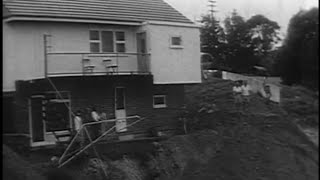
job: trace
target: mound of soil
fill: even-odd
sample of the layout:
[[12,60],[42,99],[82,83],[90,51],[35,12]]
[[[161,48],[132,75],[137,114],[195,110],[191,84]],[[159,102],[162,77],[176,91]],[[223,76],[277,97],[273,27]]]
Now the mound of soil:
[[31,167],[31,164],[26,161],[20,157],[20,156],[5,145],[4,144],[2,150],[3,156],[3,179],[6,180],[45,180],[45,177],[40,174]]
[[[186,87],[188,102],[187,107],[188,115],[187,115],[190,134],[178,136],[172,138],[162,143],[163,151],[158,154],[155,159],[155,166],[161,173],[161,179],[165,180],[169,179],[182,180],[312,180],[318,179],[319,166],[318,155],[318,149],[288,116],[288,113],[277,104],[266,102],[263,98],[256,95],[252,95],[250,103],[246,108],[234,106],[232,94],[233,82],[217,79],[213,79],[203,84]],[[204,106],[206,111],[200,111]]]

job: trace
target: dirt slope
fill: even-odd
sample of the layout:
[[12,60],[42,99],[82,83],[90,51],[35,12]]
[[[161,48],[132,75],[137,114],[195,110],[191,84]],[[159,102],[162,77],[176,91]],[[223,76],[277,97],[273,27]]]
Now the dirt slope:
[[3,179],[6,180],[45,180],[45,177],[41,175],[32,168],[30,163],[27,162],[5,145],[4,144],[2,148],[3,158]]
[[[193,133],[186,135],[176,136],[163,143],[164,152],[161,152],[157,157],[157,167],[162,173],[162,179],[189,180],[315,180],[319,178],[318,171],[319,166],[318,155],[318,148],[299,129],[288,116],[288,112],[284,111],[278,104],[266,104],[264,100],[257,96],[252,97],[250,104],[245,110],[234,107],[231,90],[232,86],[232,82],[218,79],[213,79],[201,85],[188,86],[187,91],[189,116],[189,130]],[[206,111],[199,111],[203,106]],[[198,131],[201,129],[208,129],[203,131]]]

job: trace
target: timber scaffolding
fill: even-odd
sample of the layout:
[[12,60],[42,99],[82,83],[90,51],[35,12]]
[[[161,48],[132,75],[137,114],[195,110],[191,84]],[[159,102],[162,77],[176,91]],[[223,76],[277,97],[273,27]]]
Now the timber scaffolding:
[[[109,120],[105,120],[83,124],[80,129],[72,139],[71,141],[60,158],[58,162],[59,164],[59,168],[63,166],[84,152],[91,147],[93,147],[94,152],[100,160],[99,155],[94,146],[96,143],[101,142],[107,137],[115,134],[116,124],[104,132],[98,137],[96,139],[92,139],[92,138],[88,130],[88,128],[96,125],[101,125],[104,123],[113,123],[117,121],[122,120],[137,119],[125,127],[118,129],[121,131],[122,129],[130,127],[140,122],[146,118],[140,118],[142,117],[135,115],[137,116],[132,116],[124,118],[121,118]],[[85,145],[85,146],[71,152],[70,151],[72,146],[76,144],[76,140],[84,140],[85,138],[84,133],[86,136],[87,140],[89,140],[89,144]]]
[[[107,177],[107,173],[104,167],[104,164],[100,155],[95,146],[99,143],[111,143],[135,141],[146,141],[144,140],[153,141],[157,141],[165,138],[164,136],[154,137],[147,137],[133,138],[126,140],[117,140],[119,141],[108,140],[108,137],[112,137],[119,134],[115,134],[134,125],[146,119],[137,115],[131,116],[123,118],[114,119],[108,120],[103,120],[96,122],[92,122],[83,124],[72,139],[65,150],[61,156],[58,161],[58,169],[64,166],[86,151],[91,147],[95,155],[98,159],[98,162],[105,176]],[[97,125],[101,125],[104,123],[115,123],[112,127],[106,130],[97,138],[93,139],[88,128]],[[125,127],[116,129],[117,124],[116,124],[117,121],[126,120],[131,120],[132,118],[133,122],[129,123]],[[72,150],[72,147],[76,144],[77,140],[87,140],[90,142],[86,145],[80,145],[76,150]]]

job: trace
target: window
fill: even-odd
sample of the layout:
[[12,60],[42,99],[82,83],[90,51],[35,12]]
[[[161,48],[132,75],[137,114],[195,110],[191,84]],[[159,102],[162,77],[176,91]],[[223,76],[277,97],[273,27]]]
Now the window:
[[114,52],[113,37],[113,32],[111,31],[101,31],[101,35],[102,39],[101,37],[102,45],[102,51],[100,52]]
[[125,52],[125,33],[123,32],[115,32],[116,42],[116,52]]
[[105,31],[91,30],[90,33],[90,52],[94,53],[98,53],[100,52],[104,53],[117,52],[124,52],[126,51],[125,42],[125,33],[123,32],[121,32]]
[[171,48],[182,48],[183,47],[182,44],[182,37],[180,36],[172,36],[171,39]]
[[99,31],[90,31],[90,52],[95,52],[93,53],[100,52],[100,35]]
[[154,95],[153,98],[153,107],[156,108],[163,108],[167,107],[166,102],[166,96],[164,95]]

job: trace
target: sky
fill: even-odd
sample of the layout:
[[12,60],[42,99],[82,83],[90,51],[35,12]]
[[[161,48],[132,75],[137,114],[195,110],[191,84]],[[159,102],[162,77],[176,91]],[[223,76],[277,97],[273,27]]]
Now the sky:
[[[246,19],[250,18],[253,15],[257,14],[261,14],[265,16],[271,20],[278,22],[281,28],[281,34],[285,35],[288,25],[290,18],[295,14],[301,9],[308,9],[312,7],[318,7],[318,0],[215,0],[217,1],[215,10],[217,10],[216,17],[221,21],[235,9],[236,9],[238,13]],[[208,5],[208,0],[163,0],[165,1],[176,9],[191,20],[195,22],[195,21],[200,19],[201,15],[208,13],[209,8]]]

